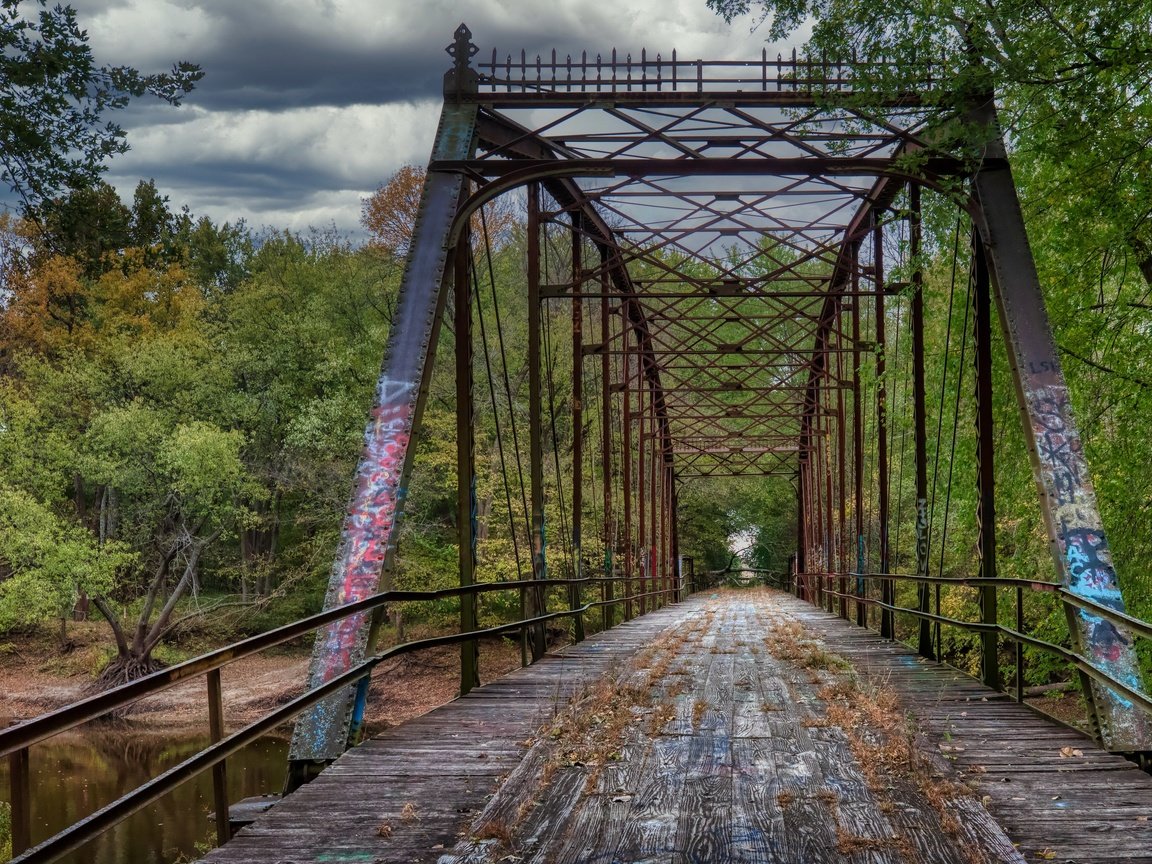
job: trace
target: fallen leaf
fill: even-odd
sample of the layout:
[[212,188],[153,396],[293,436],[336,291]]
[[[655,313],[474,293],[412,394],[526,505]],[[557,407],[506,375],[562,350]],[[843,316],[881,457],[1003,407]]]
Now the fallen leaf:
[[1043,860],[1052,860],[1056,858],[1056,852],[1049,848],[1047,848],[1037,853],[1037,857]]
[[1068,746],[1060,748],[1060,755],[1065,758],[1078,757],[1083,757],[1083,751],[1079,749]]

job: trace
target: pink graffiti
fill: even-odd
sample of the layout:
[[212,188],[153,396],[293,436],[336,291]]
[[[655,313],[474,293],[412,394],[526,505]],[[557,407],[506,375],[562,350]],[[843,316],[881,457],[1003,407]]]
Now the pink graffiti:
[[[400,384],[383,379],[378,390],[379,401],[366,430],[365,445],[358,468],[353,498],[344,522],[340,556],[336,566],[340,579],[333,605],[343,605],[363,599],[376,591],[381,569],[390,547],[403,493],[401,482],[410,439],[413,406],[409,397],[414,385],[408,383]],[[321,681],[327,681],[351,667],[368,614],[361,613],[331,624],[324,632],[322,665],[317,671]]]

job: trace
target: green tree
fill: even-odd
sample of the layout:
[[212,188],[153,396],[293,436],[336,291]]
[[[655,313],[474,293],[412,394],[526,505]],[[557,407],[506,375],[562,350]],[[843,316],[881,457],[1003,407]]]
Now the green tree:
[[1046,199],[1031,215],[1051,211],[1052,201],[1071,229],[1067,238],[1080,258],[1098,263],[1107,257],[1135,263],[1152,286],[1152,138],[1152,103],[1147,94],[1152,75],[1152,6],[1145,0],[1057,0],[1053,2],[956,0],[950,3],[900,2],[879,6],[845,0],[706,0],[708,6],[728,20],[752,12],[774,40],[793,36],[807,21],[813,24],[807,49],[812,55],[886,62],[858,67],[857,73],[870,85],[891,91],[924,90],[944,109],[964,111],[970,98],[991,88],[997,93],[1015,161],[1034,177],[1033,189]]
[[96,66],[85,31],[81,29],[71,6],[48,6],[45,0],[0,0],[0,178],[24,203],[27,209],[36,213],[40,204],[66,190],[90,186],[104,169],[104,160],[128,149],[123,128],[107,120],[107,113],[125,108],[133,98],[151,94],[176,106],[204,75],[198,66],[180,61],[167,73],[143,74],[129,66]]

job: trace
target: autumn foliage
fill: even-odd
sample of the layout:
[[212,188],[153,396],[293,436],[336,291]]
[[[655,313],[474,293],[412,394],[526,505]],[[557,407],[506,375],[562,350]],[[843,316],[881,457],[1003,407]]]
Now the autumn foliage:
[[[426,174],[425,168],[408,164],[401,167],[368,198],[362,200],[361,223],[369,234],[369,245],[378,248],[398,257],[406,256],[411,244]],[[503,245],[517,219],[517,206],[513,198],[507,195],[485,205],[482,216],[478,213],[473,217],[471,226],[475,245],[480,246],[486,240],[494,247]]]

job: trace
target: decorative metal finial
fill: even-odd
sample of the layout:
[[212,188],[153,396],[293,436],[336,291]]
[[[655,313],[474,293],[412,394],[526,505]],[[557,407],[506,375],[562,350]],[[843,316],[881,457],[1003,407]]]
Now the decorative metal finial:
[[454,61],[454,65],[445,75],[444,87],[446,96],[457,96],[466,92],[476,92],[478,88],[478,75],[470,66],[470,60],[480,50],[471,41],[472,33],[464,22],[455,30],[453,43],[444,48]]

